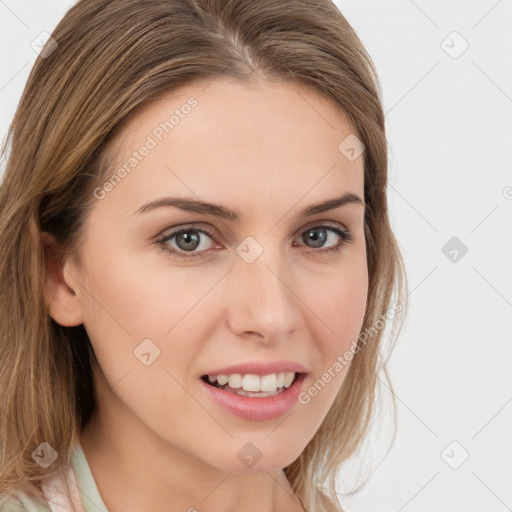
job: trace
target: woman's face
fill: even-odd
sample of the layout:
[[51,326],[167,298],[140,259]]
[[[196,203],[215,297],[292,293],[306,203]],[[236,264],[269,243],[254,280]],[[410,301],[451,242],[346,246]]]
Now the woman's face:
[[[183,88],[133,112],[114,139],[115,164],[109,176],[116,176],[96,189],[94,205],[87,222],[81,264],[67,260],[64,277],[74,292],[74,307],[87,330],[101,369],[96,378],[113,389],[100,395],[98,412],[103,429],[110,431],[114,443],[142,442],[156,453],[180,453],[184,459],[235,472],[273,470],[287,466],[298,457],[324,420],[346,375],[349,365],[335,365],[360,332],[367,301],[368,282],[364,226],[364,205],[351,200],[338,207],[301,215],[304,210],[352,194],[364,200],[363,155],[354,144],[354,129],[331,101],[301,86],[283,83],[250,86],[218,81]],[[300,365],[306,375],[299,388],[288,391],[289,398],[241,398],[208,385],[200,378],[224,367],[254,362],[278,366],[240,373],[278,374],[287,363]],[[211,394],[246,402],[224,407]],[[196,206],[192,202],[214,204],[218,207]],[[347,242],[341,233],[348,231],[353,239]]]

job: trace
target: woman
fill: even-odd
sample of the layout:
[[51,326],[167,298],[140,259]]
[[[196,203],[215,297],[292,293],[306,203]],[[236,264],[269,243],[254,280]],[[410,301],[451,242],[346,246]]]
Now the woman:
[[364,440],[373,414],[378,371],[383,367],[381,340],[387,320],[393,320],[392,340],[398,335],[406,285],[401,256],[389,224],[386,199],[387,157],[384,120],[375,68],[355,33],[332,1],[150,0],[81,0],[66,13],[35,64],[9,132],[10,152],[0,193],[2,257],[0,266],[3,356],[1,362],[1,510],[148,510],[341,511],[335,488],[336,472]]

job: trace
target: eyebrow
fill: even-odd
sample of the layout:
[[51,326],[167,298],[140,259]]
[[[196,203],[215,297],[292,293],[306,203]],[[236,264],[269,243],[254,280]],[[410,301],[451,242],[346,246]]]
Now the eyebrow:
[[[173,197],[164,197],[145,204],[138,209],[135,214],[145,213],[163,207],[174,207],[186,211],[209,215],[222,219],[240,223],[242,216],[240,211],[235,209],[229,209],[222,205],[185,198]],[[366,206],[363,200],[357,195],[353,193],[345,193],[340,197],[332,199],[313,205],[307,207],[299,213],[299,217],[302,218],[332,210],[348,204],[358,204]]]

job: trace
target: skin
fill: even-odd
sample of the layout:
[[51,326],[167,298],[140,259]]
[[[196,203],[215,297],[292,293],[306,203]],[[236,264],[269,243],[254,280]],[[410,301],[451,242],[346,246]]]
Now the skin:
[[[262,82],[249,86],[219,79],[207,85],[193,84],[136,109],[126,120],[110,148],[121,166],[158,126],[193,95],[199,104],[102,200],[96,200],[87,221],[80,263],[70,256],[61,267],[51,263],[47,289],[51,318],[65,326],[84,324],[99,362],[94,378],[99,404],[95,416],[81,434],[81,442],[100,493],[110,512],[149,510],[251,512],[303,510],[282,469],[298,458],[325,418],[344,380],[348,365],[306,405],[297,403],[291,413],[275,420],[251,421],[235,417],[210,400],[203,391],[198,377],[215,368],[248,361],[285,359],[302,363],[309,371],[302,389],[307,390],[347,350],[360,332],[366,307],[368,284],[364,223],[364,205],[353,203],[300,220],[299,212],[306,207],[351,192],[364,199],[363,156],[351,162],[337,149],[341,141],[355,130],[332,101],[298,84]],[[242,213],[241,223],[165,206],[143,214],[134,214],[143,203],[170,195],[218,203]],[[191,229],[212,229],[214,237],[200,233],[200,245],[189,251],[206,255],[187,262],[163,251],[155,242],[158,236],[191,224]],[[316,245],[304,232],[325,222],[350,231],[355,240],[345,244],[339,252],[321,253],[339,242],[342,237],[327,229],[324,245]],[[134,356],[134,350],[148,337],[158,346],[161,355],[147,367]],[[238,255],[235,248],[249,235],[263,247],[263,253],[250,264]],[[249,441],[263,454],[251,469],[242,464],[236,453]],[[186,243],[177,236],[166,244],[186,254]],[[43,233],[43,243],[50,249],[55,239]]]

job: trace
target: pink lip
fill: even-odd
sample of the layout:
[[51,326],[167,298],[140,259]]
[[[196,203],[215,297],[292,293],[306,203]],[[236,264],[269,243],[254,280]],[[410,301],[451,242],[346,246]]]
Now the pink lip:
[[280,417],[290,410],[297,401],[298,397],[301,392],[306,374],[300,373],[290,387],[277,395],[266,397],[248,397],[225,391],[207,383],[200,378],[200,383],[208,396],[222,407],[237,416],[245,419],[254,421],[271,420]]
[[265,363],[258,361],[254,361],[208,371],[205,375],[220,375],[243,374],[268,375],[268,374],[284,372],[307,373],[306,369],[303,365],[289,361],[282,360]]

